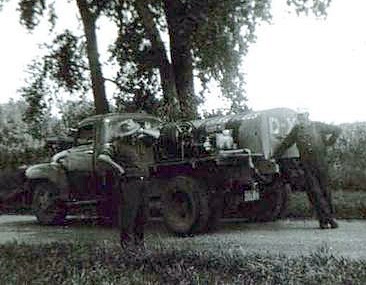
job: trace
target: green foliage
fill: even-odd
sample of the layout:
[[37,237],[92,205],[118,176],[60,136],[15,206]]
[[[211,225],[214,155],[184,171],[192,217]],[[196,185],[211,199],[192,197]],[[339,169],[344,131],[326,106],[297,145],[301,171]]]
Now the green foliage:
[[82,44],[79,38],[73,35],[71,31],[67,30],[56,36],[51,45],[45,46],[50,53],[43,58],[45,72],[44,73],[50,77],[50,79],[56,83],[58,88],[62,88],[71,93],[79,91],[85,93],[89,88],[88,81],[85,76],[85,72],[88,68],[83,55],[84,49]]
[[[220,83],[223,93],[232,103],[232,110],[237,111],[246,107],[243,86],[243,75],[240,71],[240,65],[241,59],[247,52],[249,44],[254,40],[254,33],[257,23],[270,18],[270,1],[226,1],[210,1],[193,0],[184,2],[183,7],[177,14],[178,27],[176,32],[168,24],[170,20],[162,1],[145,1],[145,5],[149,5],[149,10],[154,18],[156,27],[160,34],[180,33],[171,47],[163,52],[170,54],[175,46],[186,45],[191,46],[192,58],[196,73],[201,82],[204,92],[208,87],[207,83],[214,79]],[[138,91],[156,96],[161,94],[160,82],[157,77],[157,69],[163,61],[158,51],[159,47],[150,40],[146,30],[144,19],[136,12],[135,1],[124,0],[122,5],[123,13],[115,15],[117,21],[120,28],[119,36],[112,50],[112,54],[120,65],[121,69],[116,79],[120,86],[124,86],[125,94],[134,94]],[[174,75],[179,77],[180,73]]]
[[[162,91],[160,85],[158,70],[160,57],[151,42],[147,37],[142,20],[136,10],[135,5],[135,1],[125,0],[121,4],[111,18],[115,21],[119,29],[118,37],[111,49],[112,58],[116,59],[120,67],[120,69],[116,77],[122,92],[121,92],[119,101],[122,102],[134,97],[135,93],[141,94],[149,94],[146,96],[162,97]],[[159,15],[154,13],[156,23],[162,28],[162,22]],[[161,5],[160,1],[154,1],[153,5],[157,4]],[[146,1],[144,5],[148,5],[150,1]],[[159,9],[160,13],[163,10]]]
[[230,109],[224,108],[217,108],[213,110],[209,110],[211,111],[205,110],[202,115],[202,116],[204,119],[208,118],[212,118],[214,117],[230,115],[239,114],[245,114],[250,112],[252,110],[248,108],[248,107],[244,105],[236,106],[234,108],[233,104]]
[[26,86],[20,89],[20,93],[27,103],[28,107],[24,117],[25,121],[33,125],[33,134],[40,139],[41,135],[37,127],[43,123],[52,104],[54,99],[60,100],[60,93],[68,92],[71,93],[84,94],[90,89],[89,82],[85,76],[85,71],[87,67],[85,59],[80,52],[84,50],[78,38],[67,30],[65,32],[56,36],[51,45],[44,45],[49,52],[39,60],[33,62],[28,68],[28,77]]
[[[33,127],[28,125],[23,121],[23,116],[27,109],[27,104],[23,101],[18,101],[16,102],[11,100],[7,103],[0,105],[0,131],[2,135],[0,138],[0,151],[7,152],[15,152],[20,151],[27,148],[36,148],[40,146],[41,142],[33,137],[31,133]],[[47,132],[47,128],[45,126],[39,125],[40,132],[45,133]]]
[[[345,188],[342,192],[342,190],[332,191],[332,196],[333,204],[335,208],[335,212],[336,218],[341,219],[366,219],[366,191],[350,191]],[[290,198],[287,213],[287,217],[292,218],[306,218],[315,217],[315,213],[312,206],[309,202],[306,192],[295,192],[290,195]]]
[[[41,124],[36,125],[37,129],[34,131],[34,125],[23,122],[23,117],[27,109],[27,104],[23,101],[18,101],[16,102],[11,100],[7,103],[0,105],[0,130],[1,134],[0,141],[0,170],[12,171],[23,164],[29,164],[37,162],[47,155],[43,147],[43,141],[41,138],[45,137],[54,131],[54,127],[55,121],[49,117]],[[11,184],[5,183],[1,189],[9,188]],[[0,174],[3,179],[5,177]]]
[[6,169],[14,170],[21,165],[39,163],[42,159],[47,157],[48,154],[45,148],[45,138],[52,136],[65,136],[70,128],[75,128],[80,121],[84,118],[95,114],[94,104],[82,97],[79,101],[67,101],[60,104],[61,115],[60,119],[53,117],[48,113],[41,120],[31,123],[24,121],[24,116],[29,116],[29,110],[25,101],[9,101],[8,103],[0,105],[0,131],[2,135],[0,138],[0,171]]
[[326,16],[328,7],[331,3],[332,0],[315,0],[311,1],[305,0],[287,0],[287,4],[294,7],[297,13],[299,14],[303,13],[308,14],[311,12],[315,14],[315,15],[319,17],[323,17]]
[[31,132],[34,137],[39,139],[42,136],[41,131],[41,126],[45,119],[48,110],[49,110],[46,100],[45,102],[44,94],[47,93],[47,87],[44,80],[45,74],[44,69],[38,61],[34,61],[32,65],[29,70],[31,80],[28,85],[20,89],[23,97],[28,105],[28,107],[24,114],[25,121],[29,122],[31,128]]
[[[31,78],[21,92],[30,106],[29,114],[26,118],[30,121],[42,116],[45,109],[44,102],[64,89],[70,93],[84,93],[92,87],[97,111],[109,109],[99,105],[106,104],[103,78],[99,66],[97,45],[93,43],[95,39],[95,23],[99,16],[105,15],[117,24],[119,33],[114,45],[110,50],[112,56],[120,66],[118,73],[111,81],[115,82],[119,90],[115,95],[119,109],[124,110],[144,110],[148,112],[156,111],[159,106],[162,113],[175,108],[173,97],[179,101],[181,110],[190,114],[180,116],[189,118],[196,114],[197,105],[202,101],[202,97],[194,96],[193,77],[199,79],[204,92],[208,87],[207,83],[213,80],[218,81],[223,93],[232,103],[231,108],[233,112],[246,109],[246,101],[244,89],[244,75],[241,70],[241,59],[246,55],[249,46],[255,39],[255,30],[259,22],[270,20],[270,0],[195,0],[181,1],[177,0],[163,1],[128,0],[116,1],[95,1],[75,0],[81,17],[88,49],[85,51],[83,41],[69,31],[65,31],[55,37],[52,43],[47,45],[48,54],[30,68]],[[21,22],[28,30],[33,30],[47,14],[50,30],[54,29],[57,18],[55,0],[18,0]],[[287,0],[288,4],[293,7],[298,13],[311,11],[317,15],[324,15],[331,0]],[[85,75],[86,70],[90,70],[92,83]],[[171,38],[169,44],[161,44],[167,37]],[[163,87],[170,82],[173,87],[169,89]],[[173,72],[173,77],[161,78]],[[178,8],[172,12],[169,7]],[[146,15],[153,20],[148,22]],[[166,94],[168,89],[173,94]],[[141,7],[145,14],[141,15]],[[89,61],[86,65],[86,56]]]
[[95,115],[95,111],[93,102],[89,101],[84,98],[80,98],[82,99],[75,101],[74,99],[73,101],[69,100],[65,102],[60,103],[59,107],[61,115],[61,119],[62,129],[64,130],[64,134],[67,134],[67,130],[70,128],[76,128],[79,122],[83,119],[90,116]]
[[[123,111],[139,111],[143,110],[148,113],[159,114],[158,109],[161,105],[163,96],[158,68],[161,60],[155,48],[147,38],[141,19],[135,8],[135,1],[124,0],[120,1],[120,5],[115,10],[111,12],[111,17],[116,23],[119,29],[118,35],[114,44],[110,49],[111,54],[111,58],[116,60],[120,68],[114,79],[120,89],[115,95],[117,109]],[[155,16],[156,23],[161,27],[162,22],[158,15]]]
[[244,76],[241,70],[241,59],[247,54],[249,45],[254,41],[256,25],[262,21],[268,21],[270,18],[270,7],[271,1],[214,1],[207,1],[206,7],[194,7],[199,5],[202,6],[201,1],[191,1],[193,10],[198,11],[195,13],[201,13],[202,10],[206,12],[206,17],[196,25],[196,29],[192,35],[193,41],[193,50],[199,77],[203,83],[204,90],[207,87],[206,83],[213,79],[219,82],[224,96],[228,98],[232,103],[234,109],[245,102],[244,91]]
[[363,284],[366,278],[366,265],[365,261],[359,261],[333,256],[325,246],[307,256],[292,258],[281,255],[271,255],[248,254],[242,249],[232,250],[212,248],[200,249],[196,247],[188,248],[182,248],[178,246],[170,246],[156,245],[152,250],[138,252],[131,254],[122,251],[118,245],[110,244],[84,244],[54,243],[43,245],[30,245],[11,243],[4,245],[0,245],[0,269],[2,273],[0,277],[0,283],[5,284],[150,284],[333,284]]
[[2,9],[4,4],[10,0],[0,0],[0,13]]
[[45,9],[45,5],[46,5],[44,0],[23,0],[19,1],[19,9],[21,17],[21,23],[27,27],[27,29],[32,30],[37,26],[39,22],[39,18],[43,15]]
[[[119,35],[115,45],[112,49],[112,55],[122,67],[116,79],[124,87],[127,94],[135,94],[136,89],[148,94],[161,94],[159,85],[162,81],[157,80],[157,69],[163,62],[160,51],[160,47],[155,43],[156,37],[163,35],[170,36],[170,47],[162,52],[171,56],[171,66],[177,64],[175,71],[175,78],[182,76],[185,71],[181,69],[182,74],[179,74],[179,62],[174,63],[173,49],[182,50],[182,46],[189,48],[191,53],[191,58],[185,60],[192,60],[194,67],[195,76],[199,79],[202,87],[202,94],[208,89],[208,83],[212,80],[219,82],[223,95],[232,102],[231,108],[234,113],[247,108],[244,87],[244,75],[241,69],[241,59],[247,54],[249,45],[255,40],[255,34],[256,26],[262,21],[267,21],[271,19],[270,9],[271,0],[258,0],[248,1],[244,0],[226,1],[219,0],[205,1],[200,0],[178,1],[145,1],[141,4],[137,1],[125,0],[121,2],[120,11],[112,15],[119,27]],[[331,1],[303,1],[291,0],[287,3],[294,7],[299,13],[312,11],[318,16],[324,15],[326,9]],[[160,34],[149,35],[150,24],[138,12],[138,5],[145,5],[154,20],[155,28]],[[170,4],[178,9],[174,15],[170,15],[167,11]],[[195,103],[201,102],[199,97],[194,100]]]
[[[94,34],[96,29],[95,24],[97,19],[105,9],[109,9],[112,1],[90,1],[78,0],[76,2],[81,16],[84,29],[90,31],[85,36],[85,43],[83,38],[76,36],[70,31],[66,30],[56,35],[52,42],[48,41],[44,45],[44,49],[47,53],[41,58],[28,67],[30,75],[25,87],[21,88],[20,92],[29,105],[29,110],[25,119],[29,122],[38,120],[44,115],[45,105],[45,101],[53,102],[51,101],[65,92],[72,94],[77,93],[82,95],[92,89],[95,101],[95,107],[98,112],[108,110],[108,103],[105,98],[104,80],[100,66],[96,41]],[[50,0],[34,0],[30,1],[26,0],[20,0],[19,4],[20,18],[21,22],[28,30],[32,31],[40,22],[43,16],[48,14],[48,21],[50,25],[50,32],[54,29],[57,18],[55,7],[57,2]],[[86,71],[90,71],[90,79],[86,75]],[[86,65],[86,57],[89,61]]]
[[328,155],[330,176],[333,187],[345,189],[364,189],[366,182],[366,151],[365,147],[366,143],[366,123],[355,123],[353,124],[347,124],[341,125],[342,129],[342,134],[333,147],[329,149]]

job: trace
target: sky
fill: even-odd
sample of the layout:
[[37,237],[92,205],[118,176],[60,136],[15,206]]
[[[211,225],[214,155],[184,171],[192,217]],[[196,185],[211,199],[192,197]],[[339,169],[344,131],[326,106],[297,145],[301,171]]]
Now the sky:
[[[279,107],[287,107],[297,110],[308,110],[311,119],[333,123],[342,123],[360,121],[366,121],[366,81],[364,77],[366,72],[366,20],[364,13],[366,6],[366,0],[333,0],[325,20],[318,19],[313,16],[297,16],[294,12],[288,13],[289,8],[285,4],[285,0],[273,0],[273,18],[271,23],[263,23],[258,27],[256,43],[252,44],[248,54],[243,63],[243,68],[246,74],[246,88],[249,107],[255,110],[260,110]],[[43,25],[31,35],[19,24],[18,17],[14,12],[16,1],[12,1],[0,13],[0,60],[1,64],[0,73],[1,90],[0,103],[6,102],[11,98],[18,99],[17,90],[23,85],[26,67],[39,52],[38,46],[47,34],[47,30]],[[221,101],[211,96],[206,105],[207,109],[222,105]],[[67,24],[72,26],[77,24],[68,20]],[[103,38],[99,38],[99,43],[107,43]],[[68,19],[74,18],[68,15]]]
[[304,109],[309,111],[310,119],[336,123],[360,121],[366,121],[366,19],[365,15],[366,7],[366,0],[333,0],[328,12],[327,20],[321,20],[314,17],[297,17],[295,13],[290,14],[283,12],[286,8],[283,1],[274,0],[274,16],[272,25],[262,25],[257,33],[258,38],[256,44],[252,46],[246,59],[245,69],[247,73],[247,90],[248,104],[256,109],[263,109],[284,106],[296,109]]

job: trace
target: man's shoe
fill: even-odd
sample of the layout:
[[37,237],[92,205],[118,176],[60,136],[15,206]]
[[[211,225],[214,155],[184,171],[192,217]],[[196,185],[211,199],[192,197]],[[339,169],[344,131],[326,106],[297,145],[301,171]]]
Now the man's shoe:
[[334,229],[339,227],[338,223],[334,220],[332,218],[329,222],[331,228]]
[[329,229],[330,227],[329,223],[327,222],[322,221],[318,223],[320,224],[319,225],[320,229]]
[[135,248],[135,244],[130,240],[122,239],[120,239],[120,244],[122,249],[125,250],[129,250]]

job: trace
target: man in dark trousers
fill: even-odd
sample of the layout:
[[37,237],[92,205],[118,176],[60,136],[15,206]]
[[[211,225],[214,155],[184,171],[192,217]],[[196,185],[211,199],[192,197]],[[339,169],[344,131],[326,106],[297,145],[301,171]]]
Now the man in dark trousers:
[[149,167],[154,161],[153,151],[152,148],[154,139],[157,139],[160,135],[159,130],[150,128],[148,121],[143,126],[131,119],[129,119],[120,123],[118,135],[113,139],[112,143],[106,145],[104,149],[98,157],[99,160],[106,162],[113,166],[122,176],[120,180],[120,186],[121,196],[119,212],[120,240],[122,248],[131,248],[131,246],[143,246],[144,236],[144,226],[147,218],[146,211],[146,197],[147,193],[146,181],[149,176]]
[[301,163],[304,171],[305,179],[305,186],[310,202],[314,205],[321,229],[336,228],[339,226],[334,219],[334,210],[332,204],[330,191],[327,189],[328,178],[326,156],[326,147],[334,144],[341,132],[339,127],[323,123],[310,121],[308,117],[308,113],[298,113],[298,123],[274,152],[273,158],[279,159],[289,147],[296,143],[300,156]]

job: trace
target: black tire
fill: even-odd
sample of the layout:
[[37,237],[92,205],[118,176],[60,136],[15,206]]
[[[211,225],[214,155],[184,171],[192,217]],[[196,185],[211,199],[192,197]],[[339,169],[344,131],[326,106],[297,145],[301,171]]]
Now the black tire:
[[183,236],[207,232],[208,228],[209,212],[207,189],[202,183],[198,183],[198,181],[190,177],[182,176],[178,176],[173,178],[172,178],[164,189],[162,195],[162,209],[163,219],[166,226],[170,231],[180,236]]
[[287,206],[288,193],[286,189],[285,185],[278,180],[277,180],[272,183],[268,184],[262,184],[260,191],[260,201],[246,202],[243,210],[244,216],[248,221],[253,222],[267,222],[277,220],[285,210]]
[[32,205],[33,211],[39,223],[43,225],[59,225],[64,223],[67,211],[65,205],[59,198],[59,190],[53,183],[49,182],[38,182],[34,187],[34,191]]

